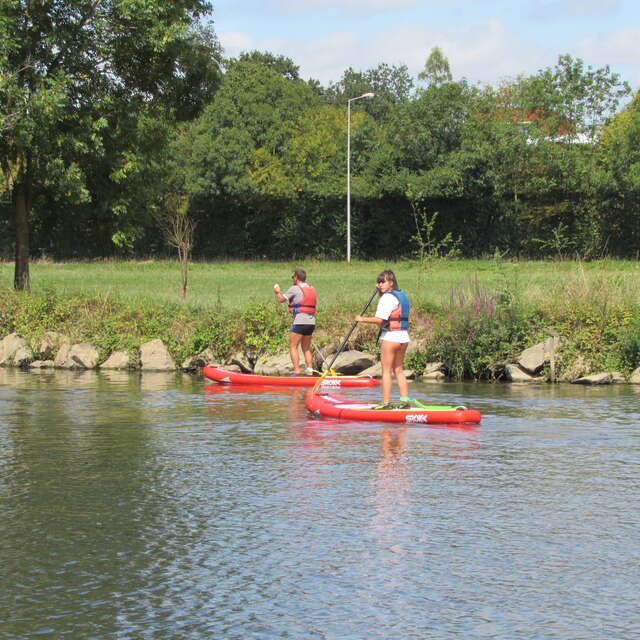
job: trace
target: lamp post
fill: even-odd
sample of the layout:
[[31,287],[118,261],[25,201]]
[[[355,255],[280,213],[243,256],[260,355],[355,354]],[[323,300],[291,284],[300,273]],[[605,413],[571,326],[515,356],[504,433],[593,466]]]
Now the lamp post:
[[351,259],[351,204],[350,173],[350,140],[351,106],[351,102],[363,98],[372,98],[375,94],[372,92],[368,92],[356,97],[347,100],[348,105],[347,128],[347,262],[350,263]]

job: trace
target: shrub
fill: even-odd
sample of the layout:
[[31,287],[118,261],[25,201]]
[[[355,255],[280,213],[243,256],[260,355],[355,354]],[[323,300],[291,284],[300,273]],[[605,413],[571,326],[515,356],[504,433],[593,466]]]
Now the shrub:
[[420,371],[428,361],[444,361],[453,379],[461,380],[466,378],[495,380],[502,376],[506,361],[522,348],[525,343],[529,321],[511,301],[506,302],[497,294],[490,293],[475,280],[451,290],[449,302],[445,308],[443,318],[434,329],[433,338],[424,352],[412,354],[407,363]]

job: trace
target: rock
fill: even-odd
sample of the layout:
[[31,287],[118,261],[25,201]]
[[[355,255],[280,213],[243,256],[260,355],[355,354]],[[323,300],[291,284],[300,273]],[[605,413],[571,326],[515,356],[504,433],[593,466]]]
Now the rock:
[[130,356],[128,350],[117,350],[110,355],[107,360],[100,365],[100,369],[130,369]]
[[54,367],[58,368],[73,369],[92,369],[96,367],[98,359],[98,353],[94,346],[89,343],[81,343],[70,345],[67,343],[63,343],[60,348],[54,360]]
[[541,378],[537,378],[530,374],[526,371],[522,369],[516,364],[507,364],[505,368],[506,378],[511,382],[533,382],[538,380]]
[[29,367],[34,369],[38,369],[53,368],[54,366],[54,360],[37,360],[30,363]]
[[46,360],[52,360],[62,344],[70,344],[71,340],[66,336],[57,332],[50,331],[45,333],[42,338],[40,343],[39,352],[41,359]]
[[293,369],[289,353],[272,356],[263,356],[259,358],[256,363],[254,372],[258,375],[289,375]]
[[580,377],[572,381],[573,384],[596,385],[610,384],[624,382],[624,376],[618,372],[604,372],[606,373],[594,374]]
[[640,367],[637,367],[632,373],[630,377],[629,382],[633,384],[640,384]]
[[140,348],[140,355],[141,369],[149,371],[168,371],[175,370],[176,366],[174,361],[161,339],[156,339],[149,342],[142,344]]
[[423,376],[424,376],[436,373],[442,373],[444,377],[445,365],[443,362],[432,362],[425,364],[423,372]]
[[5,366],[25,366],[34,359],[33,353],[23,338],[16,333],[12,333],[5,337],[0,343],[0,365]]
[[370,367],[360,372],[359,375],[363,376],[367,376],[375,378],[381,378],[382,374],[382,370],[380,362],[377,362]]
[[442,381],[446,379],[446,375],[444,371],[440,370],[435,370],[427,373],[423,373],[422,378],[423,381]]
[[561,381],[570,382],[588,374],[591,366],[585,359],[583,356],[578,356],[562,375]]
[[235,365],[239,367],[241,372],[246,373],[254,373],[254,368],[253,364],[247,355],[241,352],[237,352],[231,355],[225,362],[225,365]]
[[[355,350],[351,350],[342,353],[338,356],[332,367],[336,372],[346,375],[353,375],[358,374],[375,364],[375,359],[371,356]],[[327,368],[326,364],[323,364],[323,371]]]
[[210,348],[208,348],[198,354],[187,358],[182,362],[181,368],[186,371],[194,371],[208,365],[217,366],[213,352]]
[[534,375],[540,371],[545,363],[555,360],[555,355],[560,345],[560,338],[557,336],[552,336],[543,342],[524,350],[516,360],[516,364],[527,373]]
[[71,362],[69,358],[69,353],[71,349],[71,345],[67,343],[60,344],[60,346],[56,355],[54,359],[54,368],[71,368]]

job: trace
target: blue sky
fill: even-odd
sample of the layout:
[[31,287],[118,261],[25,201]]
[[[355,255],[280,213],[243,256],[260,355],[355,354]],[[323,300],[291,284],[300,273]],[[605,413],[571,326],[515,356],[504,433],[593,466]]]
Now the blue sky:
[[380,64],[406,64],[413,77],[422,69],[431,48],[438,45],[449,60],[454,79],[464,77],[472,83],[497,84],[521,74],[528,75],[556,63],[559,54],[569,53],[595,68],[608,65],[637,90],[640,86],[640,2],[635,0],[264,0],[213,0],[215,30],[228,57],[256,49],[290,57],[299,67],[302,78],[315,78],[325,84],[339,80],[346,67],[364,71]]

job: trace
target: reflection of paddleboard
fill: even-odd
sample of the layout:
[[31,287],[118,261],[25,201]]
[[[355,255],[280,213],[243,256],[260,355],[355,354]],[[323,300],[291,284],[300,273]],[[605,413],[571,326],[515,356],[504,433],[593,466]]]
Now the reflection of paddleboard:
[[426,408],[390,409],[379,410],[374,408],[376,404],[355,402],[327,394],[317,394],[309,393],[306,398],[306,407],[314,414],[337,418],[365,421],[388,422],[410,424],[445,424],[478,423],[482,420],[480,411],[463,407],[445,406],[435,406]]
[[[312,387],[318,382],[320,376],[271,376],[241,373],[228,371],[217,367],[206,366],[202,369],[204,376],[219,383],[226,384],[260,385],[277,386]],[[371,387],[380,383],[377,379],[367,376],[325,376],[320,384],[324,387]]]

